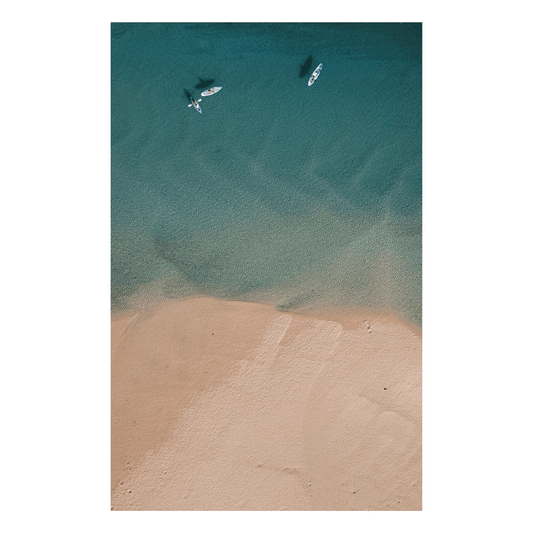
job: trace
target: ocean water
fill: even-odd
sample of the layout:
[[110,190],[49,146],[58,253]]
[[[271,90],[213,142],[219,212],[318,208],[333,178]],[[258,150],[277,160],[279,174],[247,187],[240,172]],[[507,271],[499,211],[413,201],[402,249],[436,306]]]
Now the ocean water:
[[[422,24],[111,24],[111,224],[112,310],[122,309],[137,294],[157,294],[167,297],[200,294],[245,301],[267,302],[282,310],[304,311],[328,306],[379,310],[388,308],[415,325],[421,326],[422,260]],[[309,88],[307,79],[320,62],[324,65],[318,80]],[[201,99],[202,115],[188,107],[190,95]],[[213,86],[224,87],[216,95],[200,98],[200,91]]]

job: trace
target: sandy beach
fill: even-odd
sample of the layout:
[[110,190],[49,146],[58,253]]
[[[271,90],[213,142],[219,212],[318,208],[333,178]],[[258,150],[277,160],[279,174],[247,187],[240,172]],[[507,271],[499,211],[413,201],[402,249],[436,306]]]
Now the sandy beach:
[[202,298],[166,301],[146,314],[123,315],[112,320],[112,444],[111,507],[115,510],[418,510],[422,509],[421,400],[421,333],[392,316],[341,312],[310,316],[281,312],[267,305]]

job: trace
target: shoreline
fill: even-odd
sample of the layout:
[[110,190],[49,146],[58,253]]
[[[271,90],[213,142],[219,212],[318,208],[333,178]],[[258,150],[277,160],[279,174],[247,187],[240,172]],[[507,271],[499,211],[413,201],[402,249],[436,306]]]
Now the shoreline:
[[393,310],[384,308],[378,310],[324,305],[320,308],[305,308],[286,311],[277,309],[273,304],[265,302],[246,300],[231,300],[210,295],[196,294],[190,294],[173,298],[164,297],[154,298],[143,296],[141,291],[141,297],[132,296],[129,303],[122,308],[111,312],[111,322],[135,318],[140,316],[149,315],[162,306],[175,302],[183,302],[203,299],[227,302],[233,302],[246,305],[262,306],[283,314],[296,315],[323,320],[337,321],[347,328],[352,329],[358,325],[360,320],[375,319],[384,319],[399,323],[408,328],[418,337],[422,340],[422,327],[417,324],[402,317]]

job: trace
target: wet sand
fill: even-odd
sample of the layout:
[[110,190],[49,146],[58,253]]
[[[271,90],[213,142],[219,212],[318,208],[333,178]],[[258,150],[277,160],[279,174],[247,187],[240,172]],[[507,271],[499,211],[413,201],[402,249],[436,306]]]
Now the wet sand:
[[140,312],[112,319],[112,440],[111,505],[114,510],[422,510],[422,436],[421,413],[422,340],[420,332],[391,315],[334,311],[312,316],[281,312],[267,305],[203,298],[166,301],[145,314]]

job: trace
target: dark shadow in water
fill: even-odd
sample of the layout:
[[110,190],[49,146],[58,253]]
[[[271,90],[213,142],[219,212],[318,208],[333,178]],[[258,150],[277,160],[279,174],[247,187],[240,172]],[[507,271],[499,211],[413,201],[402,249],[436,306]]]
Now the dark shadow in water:
[[228,274],[225,266],[228,261],[227,253],[216,249],[210,249],[202,244],[186,238],[178,241],[173,241],[162,235],[164,229],[161,230],[160,236],[155,239],[154,244],[156,255],[171,264],[178,273],[192,283],[205,288],[223,290],[228,283]]
[[305,62],[300,66],[300,70],[299,77],[302,78],[306,76],[306,75],[310,75],[310,70],[313,60],[313,56],[309,55]]
[[185,89],[184,88],[184,92],[187,98],[188,102],[190,102],[190,98],[193,96],[190,92]]
[[199,83],[195,85],[195,88],[198,89],[202,89],[214,84],[215,80],[216,79],[202,79],[200,76],[199,79]]

